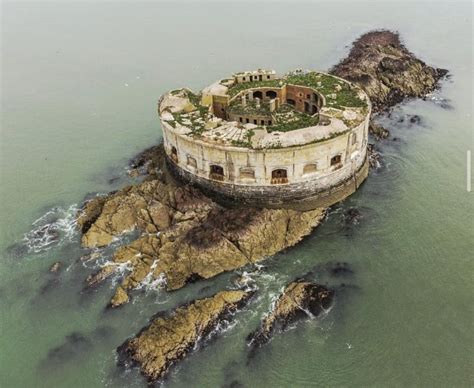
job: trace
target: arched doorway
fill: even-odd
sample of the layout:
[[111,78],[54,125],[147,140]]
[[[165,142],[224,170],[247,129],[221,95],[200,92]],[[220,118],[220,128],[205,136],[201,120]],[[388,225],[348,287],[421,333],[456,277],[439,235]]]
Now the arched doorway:
[[263,99],[263,95],[262,91],[256,91],[254,92],[253,93],[253,98],[256,98]]
[[272,175],[271,184],[283,184],[288,183],[287,172],[287,170],[285,169],[276,169],[272,171]]
[[178,157],[177,150],[175,146],[172,146],[171,151],[171,159],[176,163],[178,163]]
[[223,181],[224,179],[224,168],[218,165],[210,165],[210,179],[216,180],[219,181]]
[[339,154],[332,157],[330,162],[331,166],[336,166],[341,165],[342,158],[340,154]]
[[266,92],[266,97],[270,99],[274,99],[277,98],[277,93],[275,91],[271,90],[270,90]]

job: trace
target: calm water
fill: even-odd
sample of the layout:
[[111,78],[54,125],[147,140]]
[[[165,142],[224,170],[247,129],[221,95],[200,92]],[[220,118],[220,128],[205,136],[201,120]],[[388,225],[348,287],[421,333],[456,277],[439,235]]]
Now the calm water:
[[[82,292],[83,280],[91,270],[76,260],[83,255],[72,222],[74,207],[89,193],[110,191],[126,183],[125,168],[128,158],[161,138],[155,111],[156,100],[167,89],[188,85],[197,90],[218,78],[239,70],[266,66],[282,72],[298,67],[326,70],[346,54],[351,40],[370,29],[384,27],[400,31],[408,47],[426,62],[451,70],[452,78],[436,96],[448,100],[453,109],[444,109],[432,101],[413,101],[401,106],[387,123],[398,140],[381,145],[386,165],[371,176],[360,191],[331,213],[328,221],[298,246],[268,260],[264,271],[253,276],[261,290],[259,298],[218,338],[180,364],[165,383],[170,387],[217,387],[237,381],[247,387],[364,386],[472,386],[473,349],[473,195],[466,192],[466,151],[472,147],[472,7],[470,3],[396,2],[272,3],[195,3],[179,4],[122,2],[97,4],[40,2],[3,3],[1,175],[0,294],[1,327],[0,346],[0,387],[144,387],[144,382],[136,371],[123,372],[115,366],[115,347],[139,330],[152,314],[198,296],[208,295],[231,284],[232,273],[170,293],[147,286],[135,296],[134,303],[114,312],[103,309],[114,290],[111,282],[93,292]],[[343,282],[349,285],[325,319],[304,323],[274,340],[250,359],[244,340],[286,282],[315,268],[315,279],[326,280],[318,264],[339,260],[350,262],[355,272],[351,278],[328,279],[335,286]],[[21,245],[24,234],[50,220],[60,231],[60,242],[36,253]],[[342,213],[349,207],[359,207],[363,216],[357,225],[342,227]],[[415,113],[421,116],[421,125],[398,123],[398,117]],[[49,266],[57,260],[64,262],[63,272],[56,277],[48,273]]]

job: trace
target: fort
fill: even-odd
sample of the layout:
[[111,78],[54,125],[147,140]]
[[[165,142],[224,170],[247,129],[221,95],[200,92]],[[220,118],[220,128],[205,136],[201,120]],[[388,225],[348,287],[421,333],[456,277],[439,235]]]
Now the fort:
[[270,208],[287,207],[305,210],[332,205],[356,191],[368,174],[367,145],[371,104],[367,95],[361,88],[344,79],[321,72],[297,70],[279,77],[274,70],[241,71],[228,78],[217,81],[197,94],[186,88],[170,91],[160,98],[158,108],[163,134],[168,167],[180,179],[198,186],[206,193],[229,203],[235,202]]

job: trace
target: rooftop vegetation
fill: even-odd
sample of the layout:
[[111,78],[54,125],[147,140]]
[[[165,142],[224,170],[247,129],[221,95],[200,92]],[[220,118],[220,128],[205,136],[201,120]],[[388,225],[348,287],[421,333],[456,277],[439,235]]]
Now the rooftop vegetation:
[[296,111],[293,111],[288,114],[278,114],[274,116],[275,124],[267,128],[267,132],[286,132],[294,130],[313,126],[317,125],[319,121],[319,117],[317,116],[314,117],[307,114]]
[[[344,107],[364,107],[368,104],[358,96],[357,89],[353,87],[349,84],[330,75],[314,72],[296,73],[290,74],[283,78],[266,81],[257,81],[237,84],[229,88],[229,96],[234,96],[243,90],[262,87],[281,87],[280,83],[305,86],[313,88],[325,96],[327,106],[333,107],[339,109],[344,109]],[[335,94],[335,99],[330,97]]]

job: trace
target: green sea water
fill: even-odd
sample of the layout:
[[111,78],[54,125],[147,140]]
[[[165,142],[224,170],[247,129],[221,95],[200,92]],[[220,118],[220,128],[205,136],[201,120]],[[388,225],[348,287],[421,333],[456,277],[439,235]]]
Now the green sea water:
[[[250,275],[259,287],[258,296],[221,333],[178,365],[163,384],[168,387],[303,387],[314,386],[465,387],[473,385],[473,194],[467,191],[466,152],[472,148],[472,6],[471,2],[346,1],[322,2],[6,2],[2,3],[0,226],[0,387],[145,387],[145,382],[137,371],[117,367],[115,348],[145,325],[153,314],[197,297],[203,297],[230,286],[234,273],[195,283],[170,294],[155,284],[146,284],[134,294],[133,303],[113,312],[104,308],[113,293],[114,279],[94,291],[83,291],[83,279],[94,270],[94,263],[85,264],[78,259],[87,253],[80,248],[73,221],[73,213],[87,195],[114,190],[130,181],[126,176],[127,161],[139,151],[158,142],[161,137],[155,102],[164,91],[185,85],[197,90],[232,72],[262,67],[284,72],[298,67],[326,70],[346,55],[354,38],[374,28],[387,28],[399,31],[406,46],[427,63],[450,70],[451,76],[428,100],[411,100],[396,108],[391,117],[381,118],[396,139],[380,143],[384,164],[370,176],[357,193],[331,210],[327,221],[299,245],[268,259],[261,270]],[[315,280],[328,282],[339,290],[334,308],[323,318],[304,322],[275,338],[251,357],[245,340],[287,282],[310,271]],[[323,270],[326,262],[347,261],[354,274],[335,278]],[[59,232],[59,240],[48,245],[32,232],[49,224]],[[344,214],[353,207],[360,211],[358,222],[345,223]],[[47,271],[56,260],[64,264],[57,277]],[[420,115],[421,122],[409,123],[412,114]]]

